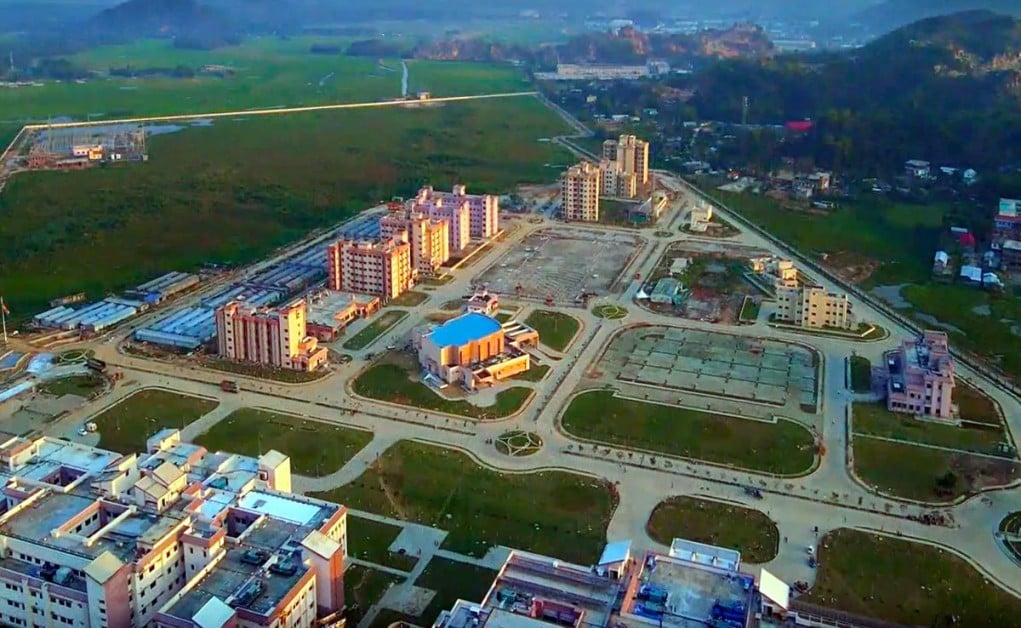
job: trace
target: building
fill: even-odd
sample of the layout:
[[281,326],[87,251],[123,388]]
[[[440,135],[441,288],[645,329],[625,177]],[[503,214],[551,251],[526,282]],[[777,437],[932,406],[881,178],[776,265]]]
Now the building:
[[623,198],[635,198],[641,191],[645,190],[649,181],[649,143],[630,135],[622,135],[616,140],[605,140],[602,149],[602,158],[600,164],[602,195]]
[[394,299],[413,286],[417,273],[411,262],[411,245],[403,240],[391,239],[378,242],[345,240],[336,242],[327,248],[327,286],[330,290],[380,296],[384,302]]
[[303,299],[298,299],[278,308],[253,307],[240,301],[231,301],[216,309],[215,316],[217,335],[218,355],[229,360],[256,363],[275,368],[308,371],[313,371],[327,362],[327,348],[318,346],[317,339],[307,336],[306,303]]
[[481,313],[469,312],[448,321],[424,334],[418,342],[419,362],[425,371],[444,385],[458,383],[470,390],[491,385],[528,370],[530,366],[530,355],[522,349],[527,345],[535,346],[538,342],[538,333],[518,323],[511,323],[512,331],[507,330],[496,320]]
[[796,281],[777,279],[776,286],[776,320],[786,323],[808,328],[819,329],[823,328],[852,329],[856,324],[851,303],[846,294],[829,292],[820,286],[807,286]]
[[306,299],[308,311],[307,315],[306,334],[323,342],[334,342],[352,321],[361,318],[366,318],[380,309],[381,301],[377,296],[333,291],[323,289],[309,294]]
[[381,236],[385,239],[395,239],[407,242],[411,245],[411,263],[420,275],[432,275],[450,259],[450,222],[446,219],[432,219],[421,213],[400,210],[387,215],[380,219]]
[[601,170],[589,162],[583,162],[568,169],[563,176],[561,181],[562,203],[562,214],[565,221],[597,222],[599,218],[599,201],[601,194]]
[[536,78],[540,80],[598,80],[602,81],[617,80],[635,80],[650,76],[656,76],[670,72],[670,66],[668,62],[661,60],[650,60],[644,65],[579,64],[558,63],[556,72],[548,72],[536,73]]
[[482,289],[476,289],[471,296],[467,297],[463,309],[464,312],[482,314],[488,316],[494,316],[498,311],[500,306],[500,302],[497,295],[484,288]]
[[[464,249],[472,239],[481,241],[494,237],[499,231],[499,197],[494,195],[481,195],[467,194],[465,185],[454,185],[451,192],[436,192],[431,185],[423,187],[409,203],[409,209],[425,214],[433,218],[446,218],[450,223],[451,255]],[[467,228],[462,216],[467,208]]]
[[783,259],[775,257],[763,257],[750,259],[752,269],[754,273],[770,275],[776,281],[793,286],[797,285],[799,281],[799,273],[793,261],[788,259]]
[[1000,249],[1006,241],[1021,241],[1021,216],[1019,210],[1021,206],[1021,201],[1010,199],[1000,198],[998,212],[993,221],[993,227],[991,235],[991,245],[993,249]]
[[688,218],[688,227],[690,231],[697,233],[703,233],[707,231],[712,222],[713,212],[713,207],[703,201],[697,201],[690,211]]
[[912,180],[919,180],[929,178],[931,171],[931,165],[928,161],[912,159],[905,162],[905,175]]
[[200,446],[181,441],[178,430],[163,430],[148,439],[145,453],[124,455],[58,439],[10,437],[0,442],[6,498],[0,504],[0,544],[4,549],[0,564],[0,624],[15,626],[141,627],[244,626],[310,626],[336,615],[343,607],[343,572],[346,555],[346,509],[339,505],[291,494],[290,460],[273,449],[258,458],[208,451]]
[[887,380],[887,406],[890,411],[907,413],[943,421],[954,421],[952,398],[955,381],[955,364],[948,347],[948,337],[945,332],[927,330],[917,339],[905,341],[899,348],[886,354],[885,361]]

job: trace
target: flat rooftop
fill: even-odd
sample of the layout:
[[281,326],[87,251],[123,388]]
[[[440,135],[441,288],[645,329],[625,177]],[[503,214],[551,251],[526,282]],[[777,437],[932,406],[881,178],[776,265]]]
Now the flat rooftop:
[[751,613],[755,590],[753,577],[728,569],[693,562],[649,552],[629,588],[621,609],[621,616],[636,623],[681,628],[701,628],[711,624],[715,617],[721,615],[741,623],[723,624],[745,626]]
[[338,510],[341,506],[331,503],[302,497],[297,495],[272,493],[260,491],[251,491],[238,500],[238,506],[243,509],[268,515],[273,518],[301,526],[317,528]]
[[311,295],[307,301],[308,305],[306,319],[308,323],[326,326],[331,326],[337,324],[336,315],[352,306],[365,307],[379,300],[377,296],[354,293],[326,290],[320,290]]
[[491,317],[477,313],[467,313],[450,320],[433,330],[428,336],[438,347],[456,346],[460,347],[472,341],[488,336],[501,330],[501,324]]

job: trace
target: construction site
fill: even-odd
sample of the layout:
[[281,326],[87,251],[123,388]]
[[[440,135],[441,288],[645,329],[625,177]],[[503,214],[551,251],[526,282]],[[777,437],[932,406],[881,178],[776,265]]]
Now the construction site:
[[644,307],[657,313],[706,322],[736,324],[745,298],[769,296],[760,286],[751,279],[750,261],[767,253],[761,249],[738,246],[731,243],[716,243],[686,241],[673,243],[665,252],[650,275],[646,277],[641,290],[635,296],[636,301]]
[[24,131],[19,145],[14,152],[12,168],[32,170],[52,169],[67,170],[82,169],[101,164],[125,161],[146,161],[148,157],[146,145],[146,128],[137,124],[117,124],[113,125],[36,128]]
[[[775,415],[814,420],[818,401],[819,370],[817,353],[807,347],[785,342],[689,329],[660,326],[636,326],[619,331],[586,373],[588,381],[583,386],[610,385],[618,389],[626,396],[672,404],[699,405],[710,410],[769,420]],[[691,393],[699,395],[701,400],[692,397]]]
[[[544,302],[549,306],[584,307],[591,298],[605,296],[619,289],[624,272],[644,246],[645,240],[638,236],[627,233],[566,228],[552,228],[538,231],[528,236],[475,279],[475,285],[485,285],[495,293],[515,296],[521,299]],[[586,260],[580,265],[578,260]]]

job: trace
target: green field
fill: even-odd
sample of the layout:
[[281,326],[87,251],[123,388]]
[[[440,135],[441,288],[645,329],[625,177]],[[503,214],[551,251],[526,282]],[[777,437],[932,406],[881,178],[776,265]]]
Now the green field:
[[485,596],[497,574],[495,571],[470,564],[438,557],[434,557],[416,581],[415,586],[436,592],[419,616],[406,615],[389,609],[383,609],[371,626],[385,628],[397,621],[404,621],[417,626],[431,626],[442,611],[451,609],[458,599],[480,601]]
[[408,315],[407,311],[401,310],[388,310],[379,315],[377,318],[345,342],[344,341],[343,348],[351,350],[359,350],[368,346],[373,342],[381,335],[385,333]]
[[39,392],[58,397],[69,394],[76,395],[87,398],[104,387],[105,382],[103,376],[93,374],[78,375],[45,381],[36,387]]
[[548,365],[536,365],[532,364],[528,371],[514,376],[511,379],[515,380],[533,382],[538,382],[545,378],[545,377],[552,368]]
[[235,411],[223,419],[195,441],[211,451],[226,451],[254,457],[258,457],[270,449],[275,449],[289,456],[293,473],[314,476],[326,475],[339,469],[372,440],[372,432],[338,426],[269,411],[244,408]]
[[812,467],[816,453],[813,436],[805,427],[791,421],[782,420],[775,424],[714,414],[683,408],[677,408],[616,397],[613,391],[585,392],[574,398],[562,417],[563,428],[574,436],[625,447],[632,447],[748,469],[784,475],[798,475],[806,472]]
[[390,546],[402,531],[401,527],[391,524],[349,515],[348,520],[349,551],[351,555],[359,559],[405,571],[410,571],[417,564],[417,559],[412,555],[394,553],[389,550]]
[[[300,37],[285,40],[266,37],[250,39],[242,44],[208,51],[175,49],[170,40],[141,40],[125,45],[99,47],[71,56],[70,61],[102,74],[84,82],[49,82],[41,87],[0,90],[0,111],[16,112],[20,118],[41,121],[57,116],[91,120],[153,115],[189,114],[224,111],[370,101],[401,97],[401,60],[351,57],[340,54],[311,54],[309,47],[320,42],[346,47],[349,39]],[[520,71],[509,65],[417,60],[409,63],[409,91],[426,90],[436,97],[531,90],[530,86]],[[109,68],[130,66],[139,69],[184,65],[196,70],[208,65],[229,66],[236,73],[231,77],[198,76],[194,78],[124,78],[108,76]]]
[[712,189],[710,194],[744,217],[810,256],[821,254],[848,254],[851,261],[873,260],[883,265],[871,281],[886,283],[906,281],[924,281],[930,276],[932,255],[937,246],[943,216],[948,209],[941,205],[919,205],[899,204],[877,197],[842,203],[840,208],[826,214],[787,210],[776,200],[759,195],[731,193]]
[[390,302],[390,305],[412,307],[419,305],[427,300],[430,296],[426,293],[417,291],[406,291]]
[[849,359],[849,364],[851,384],[851,390],[857,393],[867,393],[871,391],[872,385],[872,366],[870,360],[862,356],[852,355]]
[[882,403],[854,403],[853,408],[853,429],[855,433],[973,452],[988,454],[997,454],[997,446],[1009,439],[1001,427],[984,424],[966,424],[960,427],[919,420],[910,415],[891,412]]
[[144,451],[146,439],[165,427],[182,429],[217,407],[218,402],[156,389],[148,389],[132,394],[90,420],[97,424],[100,436],[99,447],[127,454]]
[[388,450],[360,477],[352,483],[316,496],[356,508],[440,528],[449,531],[443,548],[480,557],[495,543],[588,564],[597,558],[605,542],[606,527],[616,504],[616,497],[610,485],[605,481],[559,471],[527,474],[502,474],[477,465],[463,453],[409,441],[401,441]]
[[353,384],[354,392],[361,396],[418,408],[451,414],[481,420],[507,417],[519,410],[532,393],[531,389],[523,387],[513,387],[500,391],[496,396],[496,403],[492,406],[480,407],[461,400],[448,400],[421,382],[412,380],[413,371],[401,365],[390,363],[373,365],[357,377]]
[[332,372],[324,366],[314,371],[305,371],[292,369],[268,367],[260,364],[236,361],[212,357],[201,361],[202,366],[216,370],[256,378],[289,383],[308,383],[327,377]]
[[738,550],[743,562],[762,563],[770,561],[777,555],[779,547],[779,534],[777,526],[770,518],[760,511],[715,501],[683,496],[670,498],[658,504],[653,511],[647,523],[646,529],[652,539],[661,544],[669,546],[675,537]]
[[541,343],[559,352],[565,351],[580,329],[580,322],[573,317],[563,313],[543,310],[536,310],[531,313],[523,323],[529,326],[538,332]]
[[344,573],[344,585],[345,603],[349,608],[346,615],[346,619],[356,624],[368,611],[374,605],[381,600],[383,596],[390,587],[403,581],[400,577],[391,574],[355,564],[347,568]]
[[921,626],[1002,626],[1014,623],[1010,618],[1021,616],[1021,600],[990,583],[968,563],[950,552],[928,545],[846,529],[839,529],[825,536],[819,544],[819,568],[816,582],[805,599],[813,603],[904,625]]
[[396,194],[408,196],[422,184],[462,181],[472,189],[501,193],[522,182],[551,181],[558,173],[543,164],[563,162],[561,149],[536,139],[564,132],[564,122],[532,97],[522,97],[428,107],[338,111],[228,120],[150,138],[150,161],[74,172],[38,172],[15,175],[0,196],[0,238],[7,243],[0,252],[0,291],[18,319],[46,308],[49,299],[83,290],[94,297],[141,282],[168,271],[193,269],[205,262],[242,263],[258,259],[277,247],[298,240],[311,230],[332,224]]
[[1021,467],[1015,462],[896,443],[859,436],[853,439],[854,469],[859,478],[880,492],[900,497],[922,501],[945,502],[987,486],[1003,485],[1021,476]]

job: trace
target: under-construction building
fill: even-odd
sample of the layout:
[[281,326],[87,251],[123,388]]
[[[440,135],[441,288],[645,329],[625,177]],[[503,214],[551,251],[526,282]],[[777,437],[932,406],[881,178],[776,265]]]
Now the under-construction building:
[[25,164],[28,169],[81,169],[97,164],[124,161],[147,161],[147,156],[145,127],[136,125],[111,125],[107,126],[51,127],[36,130],[26,140],[28,148]]

